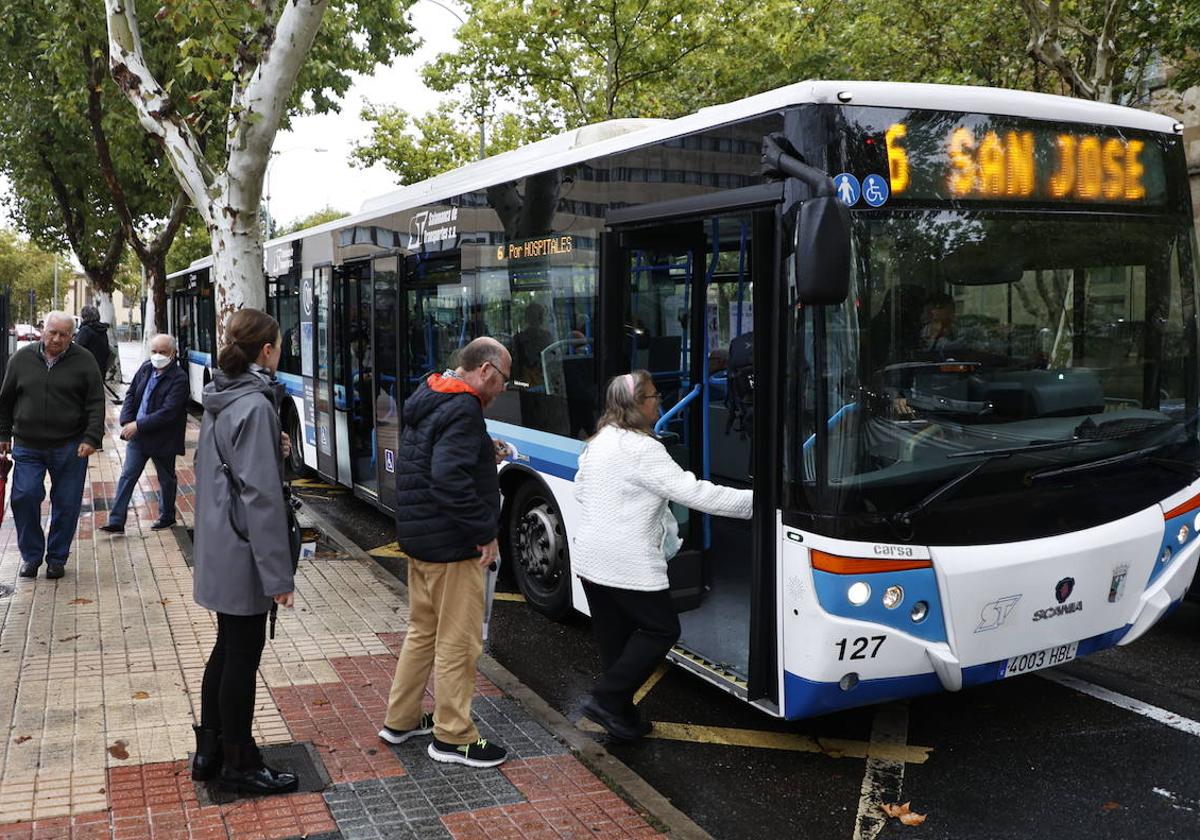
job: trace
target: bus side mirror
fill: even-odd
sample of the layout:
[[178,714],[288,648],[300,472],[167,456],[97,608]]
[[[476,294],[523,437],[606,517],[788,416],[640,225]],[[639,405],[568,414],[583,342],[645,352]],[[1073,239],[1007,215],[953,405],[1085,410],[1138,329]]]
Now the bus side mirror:
[[849,210],[841,200],[832,194],[808,199],[801,204],[796,226],[794,264],[798,302],[807,305],[836,305],[845,302],[849,291],[850,273],[850,225]]

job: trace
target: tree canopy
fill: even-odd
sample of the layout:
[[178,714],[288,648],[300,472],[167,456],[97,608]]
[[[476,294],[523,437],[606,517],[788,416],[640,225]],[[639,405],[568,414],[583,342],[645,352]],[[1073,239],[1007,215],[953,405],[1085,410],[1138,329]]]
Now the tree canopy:
[[1158,55],[1173,63],[1177,85],[1200,82],[1199,59],[1193,47],[1200,35],[1200,5],[1190,0],[987,0],[967,4],[950,0],[825,0],[799,5],[787,0],[704,3],[681,0],[663,4],[578,2],[477,0],[465,4],[469,19],[457,32],[459,47],[436,57],[424,70],[426,84],[450,97],[435,112],[416,116],[396,107],[372,107],[363,116],[374,123],[372,135],[354,151],[359,165],[382,163],[408,184],[465,163],[477,156],[480,116],[489,128],[488,154],[495,154],[556,132],[615,117],[674,117],[809,78],[862,79],[980,85],[1132,100],[1144,82],[1143,72]]

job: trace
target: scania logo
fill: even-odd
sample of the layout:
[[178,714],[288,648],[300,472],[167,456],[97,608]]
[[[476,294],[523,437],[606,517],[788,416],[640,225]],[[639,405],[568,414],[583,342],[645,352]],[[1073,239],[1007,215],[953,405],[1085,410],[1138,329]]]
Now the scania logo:
[[1056,584],[1055,591],[1055,596],[1058,603],[1061,604],[1065,603],[1072,593],[1074,588],[1075,582],[1072,577],[1065,577]]
[[1039,621],[1057,617],[1066,614],[1074,613],[1083,610],[1083,601],[1077,601],[1072,603],[1036,610],[1033,614],[1033,621]]

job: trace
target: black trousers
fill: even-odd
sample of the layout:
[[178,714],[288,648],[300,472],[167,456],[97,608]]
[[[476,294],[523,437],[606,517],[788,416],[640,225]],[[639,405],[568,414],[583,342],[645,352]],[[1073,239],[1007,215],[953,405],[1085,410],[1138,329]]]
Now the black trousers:
[[593,631],[599,650],[604,671],[592,692],[596,702],[609,712],[620,715],[634,713],[633,696],[654,671],[680,636],[680,625],[669,591],[637,591],[606,586],[582,580],[591,613]]
[[221,731],[224,741],[237,744],[251,743],[253,739],[251,730],[256,698],[256,676],[266,638],[266,625],[267,613],[246,616],[218,613],[218,634],[203,675],[201,698],[201,726]]

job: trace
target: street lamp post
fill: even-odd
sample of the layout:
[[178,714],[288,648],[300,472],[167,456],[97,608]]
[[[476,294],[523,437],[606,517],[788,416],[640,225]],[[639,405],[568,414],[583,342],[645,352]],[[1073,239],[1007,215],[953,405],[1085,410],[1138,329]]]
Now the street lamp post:
[[310,149],[299,147],[279,150],[272,150],[270,153],[265,175],[265,192],[263,198],[263,202],[268,218],[271,222],[275,221],[271,213],[271,170],[276,158],[283,155],[298,151],[305,151],[315,153],[326,153],[328,149],[320,147],[314,147]]
[[[486,105],[483,99],[481,86],[478,79],[472,79],[471,83],[472,91],[472,98],[477,109],[479,126],[479,148],[478,159],[483,160],[486,156]],[[461,24],[465,25],[466,21],[457,10],[438,0],[426,0],[430,3],[446,11],[455,17]]]

